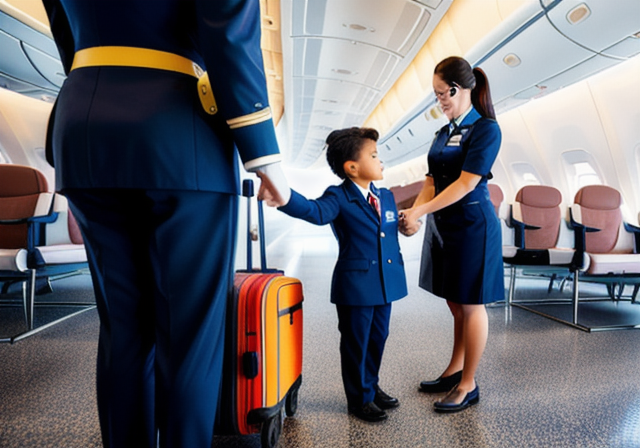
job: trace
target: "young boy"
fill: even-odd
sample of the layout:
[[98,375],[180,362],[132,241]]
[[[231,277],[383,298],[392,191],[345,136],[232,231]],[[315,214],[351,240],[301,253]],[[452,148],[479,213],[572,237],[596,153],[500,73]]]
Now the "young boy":
[[378,132],[373,129],[353,127],[332,132],[327,138],[327,160],[333,172],[345,181],[340,185],[329,187],[319,199],[309,200],[292,190],[290,200],[278,209],[289,215],[319,225],[330,224],[339,243],[339,256],[334,270],[331,289],[331,302],[336,304],[341,336],[340,346],[342,377],[347,398],[349,412],[362,420],[375,422],[387,419],[385,410],[397,407],[400,403],[380,389],[378,376],[390,320],[391,302],[406,296],[407,290],[404,266],[398,240],[398,215],[393,195],[389,190],[376,188],[371,182],[382,179],[382,165],[377,152]]

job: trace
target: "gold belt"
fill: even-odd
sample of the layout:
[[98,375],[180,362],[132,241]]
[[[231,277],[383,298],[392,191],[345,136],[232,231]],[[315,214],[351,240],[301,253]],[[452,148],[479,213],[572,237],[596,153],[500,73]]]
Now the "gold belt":
[[144,48],[116,46],[89,47],[75,53],[71,70],[86,67],[109,66],[119,66],[157,69],[177,72],[198,78],[198,91],[203,107],[207,113],[214,115],[217,111],[217,106],[211,90],[207,74],[200,69],[192,60],[179,55],[162,51]]

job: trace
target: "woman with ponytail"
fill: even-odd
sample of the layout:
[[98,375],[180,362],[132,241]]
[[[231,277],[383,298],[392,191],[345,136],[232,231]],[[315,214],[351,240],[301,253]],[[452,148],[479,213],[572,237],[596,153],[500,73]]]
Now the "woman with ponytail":
[[420,225],[418,218],[431,213],[435,228],[430,232],[426,232],[421,270],[429,272],[421,272],[421,287],[446,300],[454,320],[454,337],[452,354],[448,366],[437,379],[420,383],[420,390],[427,393],[448,393],[433,405],[437,412],[457,412],[477,403],[479,399],[479,389],[475,376],[488,336],[488,317],[484,305],[504,298],[504,290],[500,224],[490,200],[486,181],[492,177],[490,170],[497,156],[501,141],[501,131],[496,121],[487,78],[481,69],[471,67],[467,61],[459,57],[448,57],[435,67],[433,82],[434,90],[443,112],[450,121],[436,135],[428,155],[428,173],[422,190],[411,209],[405,210],[401,231],[407,235],[415,233]]

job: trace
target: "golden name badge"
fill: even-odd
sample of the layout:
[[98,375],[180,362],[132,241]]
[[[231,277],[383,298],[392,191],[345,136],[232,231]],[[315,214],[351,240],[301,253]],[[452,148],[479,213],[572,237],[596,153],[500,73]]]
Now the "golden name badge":
[[462,136],[461,134],[458,134],[451,136],[447,142],[446,146],[460,146],[461,142]]

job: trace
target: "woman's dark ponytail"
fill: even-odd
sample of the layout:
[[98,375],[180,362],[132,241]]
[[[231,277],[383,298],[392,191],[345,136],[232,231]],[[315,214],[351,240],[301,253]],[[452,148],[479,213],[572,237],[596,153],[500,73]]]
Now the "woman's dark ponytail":
[[435,66],[434,73],[438,76],[451,87],[457,86],[471,90],[471,96],[472,104],[480,114],[484,117],[495,119],[496,118],[493,106],[487,77],[483,70],[479,68],[472,68],[470,64],[463,58],[457,56],[453,56],[444,59]]
[[488,80],[483,70],[477,67],[473,69],[473,73],[476,80],[476,86],[471,92],[471,99],[473,105],[483,117],[494,119],[496,119],[496,117],[492,101]]

